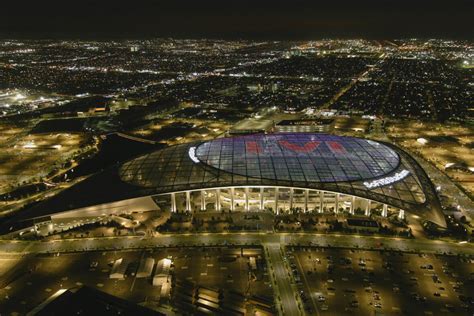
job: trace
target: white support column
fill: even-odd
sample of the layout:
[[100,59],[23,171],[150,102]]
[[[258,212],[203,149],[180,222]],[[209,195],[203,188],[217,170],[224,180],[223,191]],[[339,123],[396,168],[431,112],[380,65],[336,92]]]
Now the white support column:
[[249,212],[249,188],[247,187],[246,186],[244,190],[245,198],[245,211]]
[[186,196],[186,211],[190,212],[191,210],[191,206],[190,191],[187,191],[185,192]]
[[335,195],[335,212],[336,214],[339,213],[339,199],[340,195],[341,194],[337,193]]
[[216,202],[215,207],[216,205],[216,211],[220,212],[221,210],[220,195],[220,189],[216,189]]
[[310,190],[306,189],[304,195],[305,200],[304,201],[304,212],[308,212],[308,205],[309,195],[309,191]]
[[398,217],[400,217],[398,218],[402,220],[405,219],[405,214],[404,210],[400,209]]
[[231,191],[230,204],[230,210],[233,211],[235,210],[234,195],[235,197],[235,189],[233,186],[230,191]]
[[388,215],[388,208],[387,204],[383,204],[382,216],[385,217],[389,216]]
[[205,190],[201,190],[201,210],[204,211],[206,210],[206,201]]
[[264,189],[262,186],[260,189],[260,197],[259,195],[260,200],[260,204],[259,206],[260,210],[264,210]]
[[350,209],[350,214],[353,214],[354,216],[355,212],[355,207],[356,197],[354,196],[352,196],[352,199]]
[[275,212],[278,216],[279,212],[278,206],[279,194],[279,188],[277,187],[275,187]]
[[324,199],[324,191],[320,191],[320,206],[319,213],[323,213]]
[[370,216],[371,214],[371,200],[367,200],[367,203],[365,213],[366,216]]
[[175,212],[177,211],[176,204],[176,198],[175,193],[171,193],[171,212]]
[[293,207],[293,203],[294,193],[294,189],[292,188],[290,188],[289,204],[290,211]]

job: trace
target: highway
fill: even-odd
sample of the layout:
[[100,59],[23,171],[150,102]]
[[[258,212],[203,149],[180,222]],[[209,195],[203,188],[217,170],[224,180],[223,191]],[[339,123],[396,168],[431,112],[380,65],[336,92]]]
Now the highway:
[[396,250],[435,253],[467,254],[474,255],[474,247],[469,244],[436,240],[422,239],[408,239],[388,237],[370,236],[322,234],[306,233],[252,233],[200,233],[178,234],[163,234],[152,237],[130,236],[87,238],[64,239],[45,241],[22,241],[0,240],[0,253],[19,254],[104,250],[137,249],[156,247],[183,246],[226,245],[249,245],[278,244],[282,246],[294,244],[355,248],[368,249],[392,249]]

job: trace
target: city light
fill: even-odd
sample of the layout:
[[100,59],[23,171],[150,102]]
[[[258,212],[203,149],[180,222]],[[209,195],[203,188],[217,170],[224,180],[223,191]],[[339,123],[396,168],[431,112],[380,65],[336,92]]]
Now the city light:
[[[142,315],[148,309],[186,314],[316,315],[427,314],[470,314],[474,309],[468,284],[474,255],[474,208],[470,197],[474,191],[472,76],[473,42],[469,40],[433,39],[323,39],[307,40],[241,39],[237,40],[162,38],[128,39],[118,38],[108,40],[0,39],[0,72],[4,78],[0,92],[0,205],[0,249],[2,266],[0,310],[6,314],[77,314],[72,303],[55,313],[50,310],[87,290],[92,314],[103,315],[112,310],[124,315]],[[113,302],[124,302],[117,309]]]
[[22,95],[24,94],[19,93],[17,94],[16,94],[14,98],[16,102],[17,101],[26,99],[26,96]]

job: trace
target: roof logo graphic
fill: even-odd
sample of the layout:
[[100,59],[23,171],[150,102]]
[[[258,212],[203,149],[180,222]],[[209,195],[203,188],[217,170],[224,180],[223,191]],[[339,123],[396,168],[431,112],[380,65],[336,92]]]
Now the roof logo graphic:
[[312,152],[313,151],[319,146],[320,142],[318,141],[310,141],[306,143],[302,146],[298,144],[292,143],[288,141],[284,140],[278,140],[279,144],[287,149],[291,150],[295,152],[304,153]]

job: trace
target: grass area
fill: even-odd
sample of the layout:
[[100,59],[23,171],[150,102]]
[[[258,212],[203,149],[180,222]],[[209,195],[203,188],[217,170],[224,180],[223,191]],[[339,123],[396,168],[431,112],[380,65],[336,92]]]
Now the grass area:
[[37,134],[27,135],[29,130],[25,128],[12,127],[5,124],[0,126],[0,192],[4,192],[19,184],[46,176],[50,171],[60,166],[73,157],[79,151],[85,149],[87,145],[91,143],[91,139],[82,133],[65,133]]
[[224,133],[230,128],[230,124],[220,121],[214,121],[195,119],[189,119],[185,121],[174,119],[164,119],[142,127],[131,132],[132,135],[148,139],[167,143],[169,145],[173,145],[183,143],[213,139]]

